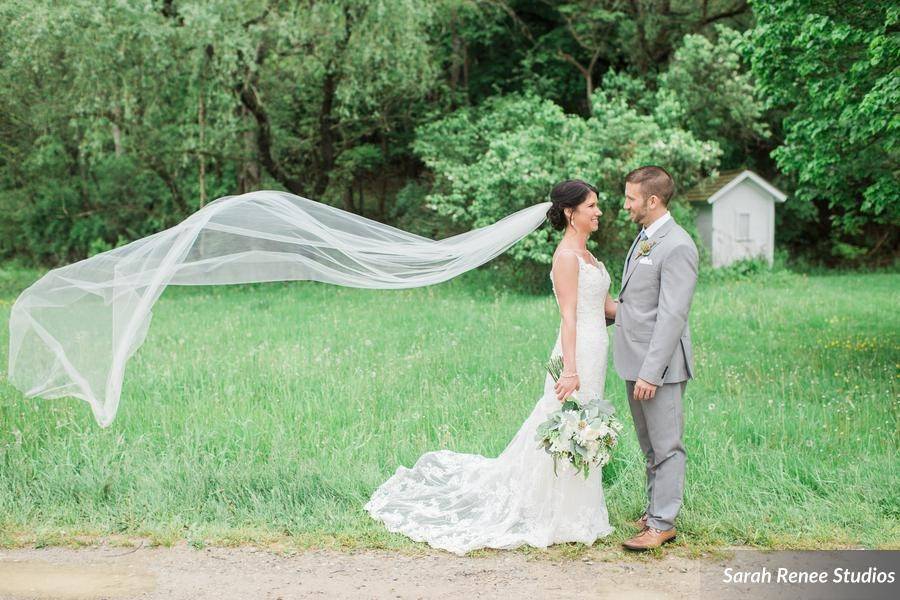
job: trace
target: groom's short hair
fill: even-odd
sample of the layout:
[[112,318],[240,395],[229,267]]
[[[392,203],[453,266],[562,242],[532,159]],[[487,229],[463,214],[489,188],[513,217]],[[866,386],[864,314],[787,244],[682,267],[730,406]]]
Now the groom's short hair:
[[659,197],[664,205],[667,206],[675,191],[675,183],[673,178],[664,168],[652,165],[650,166],[643,166],[635,169],[626,175],[625,181],[629,183],[640,184],[645,199],[652,195]]

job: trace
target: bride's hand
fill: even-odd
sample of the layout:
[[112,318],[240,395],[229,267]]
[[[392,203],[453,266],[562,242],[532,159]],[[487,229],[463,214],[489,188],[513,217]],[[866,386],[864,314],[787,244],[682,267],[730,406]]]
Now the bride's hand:
[[555,392],[558,400],[562,403],[571,395],[573,391],[580,389],[580,381],[577,375],[576,376],[561,378],[555,383]]

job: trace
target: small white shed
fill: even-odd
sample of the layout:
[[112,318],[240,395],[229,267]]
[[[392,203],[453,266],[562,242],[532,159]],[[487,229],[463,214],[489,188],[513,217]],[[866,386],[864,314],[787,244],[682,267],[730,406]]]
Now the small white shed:
[[773,260],[775,219],[774,210],[775,202],[784,202],[787,196],[751,170],[720,171],[719,176],[706,181],[687,193],[685,198],[694,204],[697,211],[697,228],[703,242],[711,254],[713,267],[725,266],[739,259],[764,256],[771,265]]

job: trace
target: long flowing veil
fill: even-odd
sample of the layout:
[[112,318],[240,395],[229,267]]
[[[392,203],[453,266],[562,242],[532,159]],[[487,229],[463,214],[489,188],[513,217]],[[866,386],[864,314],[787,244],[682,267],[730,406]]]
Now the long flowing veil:
[[285,192],[261,191],[216,199],[174,227],[70,265],[52,270],[20,294],[10,312],[9,381],[28,397],[54,398],[71,396],[87,400],[99,425],[110,426],[117,412],[126,364],[144,341],[152,316],[151,309],[167,285],[202,285],[294,280],[310,280],[361,288],[396,289],[438,284],[491,260],[542,224],[551,202],[532,205],[488,226],[436,241]]

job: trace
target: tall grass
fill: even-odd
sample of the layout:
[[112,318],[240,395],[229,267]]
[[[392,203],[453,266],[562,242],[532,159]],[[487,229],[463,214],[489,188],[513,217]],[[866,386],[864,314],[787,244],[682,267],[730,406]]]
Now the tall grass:
[[[0,544],[65,542],[79,535],[140,534],[160,541],[229,542],[289,537],[306,543],[390,547],[414,545],[401,536],[387,533],[361,509],[371,492],[400,465],[410,466],[422,452],[442,448],[494,456],[501,451],[538,399],[544,380],[543,365],[555,339],[559,319],[552,296],[518,296],[490,285],[489,273],[479,269],[440,286],[398,291],[367,291],[306,282],[217,287],[169,288],[157,305],[147,341],[128,366],[118,418],[108,430],[97,427],[86,404],[76,400],[26,400],[3,378],[0,382]],[[820,547],[859,544],[869,547],[898,547],[900,507],[898,471],[900,321],[896,309],[898,279],[892,274],[817,276],[780,275],[755,279],[704,283],[697,289],[692,316],[697,378],[688,385],[685,399],[688,476],[685,505],[678,522],[683,544],[752,544],[774,547]],[[604,471],[608,507],[617,532],[604,544],[612,544],[633,532],[624,522],[637,516],[643,504],[643,468],[621,383],[610,364],[606,392],[627,425],[615,460]],[[9,309],[28,274],[0,273],[0,359],[6,364]]]

